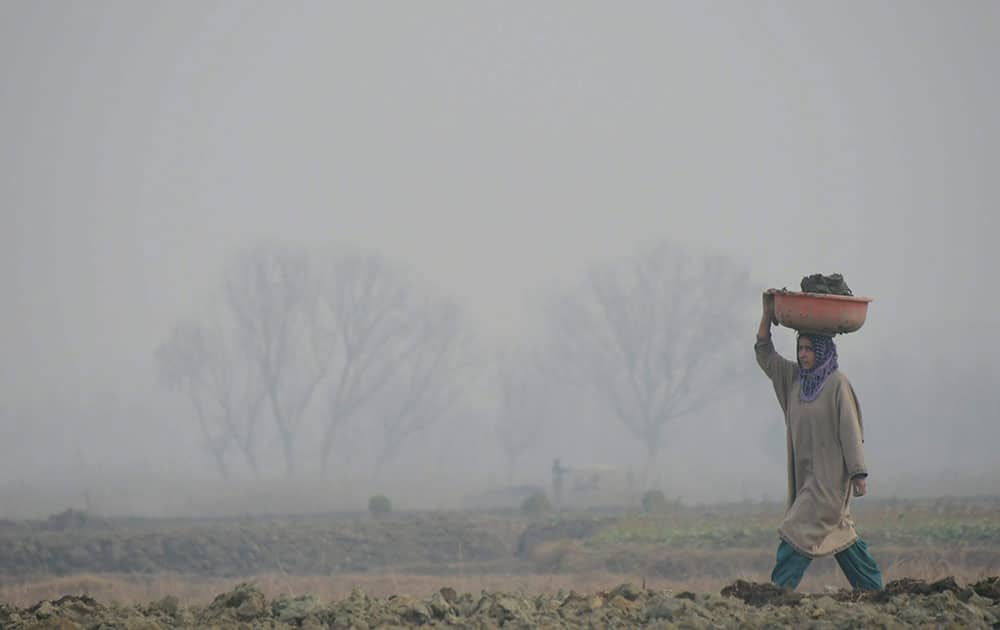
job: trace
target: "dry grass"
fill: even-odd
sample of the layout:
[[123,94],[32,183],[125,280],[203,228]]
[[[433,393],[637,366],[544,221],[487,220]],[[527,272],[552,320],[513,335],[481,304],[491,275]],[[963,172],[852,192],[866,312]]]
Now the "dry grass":
[[[770,576],[758,573],[735,574],[729,578],[698,578],[684,581],[592,571],[588,572],[521,575],[468,575],[448,577],[391,573],[377,574],[345,574],[333,576],[294,576],[277,573],[259,574],[242,578],[215,579],[170,575],[151,576],[87,574],[25,582],[0,587],[0,602],[26,607],[45,599],[55,599],[63,595],[86,594],[106,604],[114,603],[128,605],[151,602],[172,594],[188,605],[206,605],[219,593],[229,590],[242,581],[252,581],[268,596],[313,594],[323,601],[343,599],[356,587],[373,596],[383,597],[396,593],[425,598],[446,585],[460,592],[499,591],[520,591],[526,593],[554,593],[560,590],[586,592],[610,589],[626,581],[645,583],[647,587],[660,590],[704,592],[717,592],[737,578],[766,583]],[[952,566],[928,562],[884,567],[885,581],[907,577],[931,581],[952,575],[962,583],[974,582],[986,576],[982,573]],[[847,588],[848,584],[831,558],[814,563],[799,588],[802,592],[823,592],[831,588]]]

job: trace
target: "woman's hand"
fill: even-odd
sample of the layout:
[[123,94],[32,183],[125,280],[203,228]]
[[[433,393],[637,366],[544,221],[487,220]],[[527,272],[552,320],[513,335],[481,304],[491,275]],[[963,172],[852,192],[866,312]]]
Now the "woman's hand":
[[774,296],[770,290],[762,293],[762,320],[766,320],[768,322],[774,322],[775,317],[774,310]]
[[852,480],[853,491],[855,496],[859,497],[863,496],[867,493],[867,489],[866,478],[862,477],[857,477]]

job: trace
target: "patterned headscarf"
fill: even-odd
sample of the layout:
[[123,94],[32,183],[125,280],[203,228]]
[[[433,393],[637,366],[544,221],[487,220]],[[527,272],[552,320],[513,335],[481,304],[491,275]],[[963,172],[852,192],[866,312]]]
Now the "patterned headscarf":
[[816,357],[815,366],[810,370],[802,369],[800,364],[800,401],[805,402],[812,402],[818,397],[829,375],[838,369],[838,358],[836,346],[831,336],[808,333],[800,333],[799,337],[806,337],[811,341]]

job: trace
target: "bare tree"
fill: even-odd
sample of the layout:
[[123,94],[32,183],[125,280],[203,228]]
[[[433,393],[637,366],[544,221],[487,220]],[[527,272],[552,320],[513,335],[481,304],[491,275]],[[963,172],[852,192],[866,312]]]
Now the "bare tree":
[[512,483],[518,459],[536,445],[553,407],[552,383],[538,354],[523,350],[503,352],[498,358],[495,373],[498,406],[495,427],[496,436],[506,459],[508,483]]
[[156,355],[161,382],[168,387],[183,391],[194,408],[207,450],[212,454],[221,475],[226,479],[230,476],[225,454],[235,445],[256,478],[260,476],[256,450],[256,431],[264,396],[264,392],[254,366],[234,349],[228,346],[220,328],[208,329],[196,324],[184,323],[175,325],[168,338],[157,348]]
[[321,304],[315,275],[308,252],[276,247],[259,246],[238,256],[229,268],[225,283],[227,302],[236,323],[240,343],[244,344],[258,370],[271,414],[281,440],[287,473],[291,475],[296,471],[296,438],[308,408],[321,382],[328,373],[333,349],[323,337],[318,322]]
[[321,464],[326,474],[337,430],[363,411],[382,420],[383,440],[376,469],[380,470],[408,436],[424,428],[451,405],[454,395],[449,370],[454,369],[460,338],[457,310],[447,302],[431,300],[424,306],[418,305],[411,282],[404,274],[377,257],[347,252],[331,258],[326,265],[322,294],[324,309],[321,319],[322,338],[331,356]]
[[723,257],[689,255],[663,244],[646,250],[625,261],[593,268],[584,287],[553,302],[549,312],[554,348],[565,370],[575,382],[591,388],[634,436],[643,443],[646,453],[643,480],[647,482],[666,438],[670,422],[701,410],[721,396],[744,370],[745,360],[736,360],[745,334],[749,289],[747,272]]
[[452,411],[459,400],[471,374],[473,360],[470,351],[470,339],[463,331],[458,307],[447,300],[430,299],[425,304],[408,308],[408,326],[401,331],[402,335],[392,346],[391,359],[395,366],[389,386],[378,411],[382,427],[382,441],[375,469],[376,476],[380,475],[386,464],[394,458],[408,438],[423,431]]
[[320,293],[325,315],[321,319],[322,337],[331,355],[331,377],[327,390],[327,402],[321,450],[321,463],[323,474],[327,474],[337,430],[353,418],[383,390],[398,367],[392,350],[410,325],[406,317],[410,286],[390,266],[377,257],[349,252],[329,257]]

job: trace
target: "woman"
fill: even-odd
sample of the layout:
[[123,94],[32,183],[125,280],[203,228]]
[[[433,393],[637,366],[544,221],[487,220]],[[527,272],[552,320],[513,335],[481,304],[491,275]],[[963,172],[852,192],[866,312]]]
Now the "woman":
[[786,513],[779,529],[781,539],[772,578],[774,584],[795,589],[812,559],[834,554],[838,563],[853,587],[872,590],[883,588],[881,573],[865,542],[858,537],[849,510],[850,495],[863,496],[866,492],[867,469],[864,462],[862,417],[856,396],[848,378],[838,370],[836,346],[830,336],[800,333],[797,339],[798,363],[786,360],[777,353],[771,339],[771,325],[774,318],[773,295],[765,294],[755,350],[758,363],[770,379],[785,417],[788,459],[788,500]]

